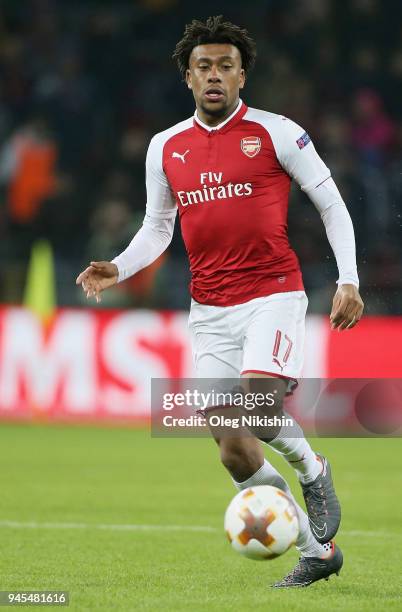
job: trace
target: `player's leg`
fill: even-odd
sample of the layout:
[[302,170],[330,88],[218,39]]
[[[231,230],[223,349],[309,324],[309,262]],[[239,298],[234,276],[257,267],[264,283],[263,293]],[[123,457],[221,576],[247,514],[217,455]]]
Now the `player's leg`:
[[[263,449],[259,440],[252,436],[246,437],[226,438],[216,439],[220,450],[221,461],[229,472],[235,485],[238,490],[243,490],[253,486],[270,485],[281,489],[291,498],[297,509],[300,527],[300,531],[296,546],[303,555],[313,557],[327,557],[328,553],[325,547],[316,541],[311,532],[307,516],[295,500],[286,481],[272,465],[265,459]],[[248,476],[245,468],[248,468]]]
[[[304,327],[307,299],[303,291],[271,295],[258,303],[258,307],[249,318],[244,349],[242,375],[254,377],[279,377],[289,380],[295,380],[300,376],[303,359]],[[298,423],[293,419],[292,427],[285,425],[278,431],[263,439],[269,446],[283,457],[296,472],[302,487],[310,522],[314,535],[319,542],[324,543],[332,539],[339,527],[341,513],[339,503],[334,490],[329,463],[326,458],[316,453],[311,447]]]
[[[331,544],[319,544],[312,534],[307,516],[295,500],[286,481],[279,473],[265,458],[262,444],[252,433],[249,428],[240,428],[236,430],[236,437],[231,437],[229,428],[223,428],[221,436],[217,435],[217,427],[210,426],[211,432],[219,447],[221,462],[228,471],[237,489],[242,490],[253,486],[268,485],[276,486],[282,490],[292,499],[298,513],[300,530],[296,545],[302,556],[314,559],[329,559],[333,553]],[[209,409],[206,416],[209,420],[211,416],[218,417],[235,418],[240,414],[244,414],[243,410],[227,407]],[[245,392],[255,394],[264,392],[265,388],[264,381],[260,375],[259,380],[253,379],[244,380],[242,385]],[[276,379],[271,380],[279,394],[278,404],[286,391],[287,385],[285,381]]]
[[[261,443],[254,437],[246,436],[237,438],[224,437],[220,439],[215,438],[220,448],[221,460],[223,464],[228,470],[237,489],[242,490],[255,486],[268,485],[274,486],[284,491],[293,502],[297,510],[300,528],[296,546],[301,556],[299,562],[294,570],[279,583],[273,586],[282,587],[307,586],[313,582],[325,578],[332,574],[339,571],[342,565],[342,555],[340,551],[332,542],[321,544],[315,539],[310,529],[308,517],[293,497],[288,484],[275,468],[265,459]],[[209,411],[209,416],[217,411]],[[248,477],[244,478],[249,473]]]
[[[239,342],[231,339],[231,331],[225,320],[224,311],[220,314],[218,309],[196,305],[190,316],[190,329],[192,336],[193,352],[197,374],[200,378],[209,376],[233,379],[238,378],[241,365],[242,351]],[[222,462],[228,470],[238,489],[260,484],[270,484],[281,487],[286,491],[289,489],[285,481],[264,458],[262,445],[255,437],[249,436],[231,438],[227,436],[220,438],[214,435],[219,446]],[[306,515],[298,505],[300,532],[297,544],[303,559],[307,560],[313,571],[297,573],[296,583],[302,579],[308,584],[332,573],[333,554],[315,540],[311,533]],[[317,567],[317,561],[322,564]]]

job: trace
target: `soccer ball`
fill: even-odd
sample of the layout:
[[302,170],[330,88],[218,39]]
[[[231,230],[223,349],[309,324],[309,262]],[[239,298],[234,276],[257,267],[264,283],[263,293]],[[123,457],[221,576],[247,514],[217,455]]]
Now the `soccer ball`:
[[299,532],[299,522],[295,505],[283,491],[273,486],[264,485],[252,487],[239,492],[233,499],[226,510],[224,522],[224,527],[229,540],[234,550],[249,558],[257,560],[272,559],[279,556],[285,552],[296,542]]

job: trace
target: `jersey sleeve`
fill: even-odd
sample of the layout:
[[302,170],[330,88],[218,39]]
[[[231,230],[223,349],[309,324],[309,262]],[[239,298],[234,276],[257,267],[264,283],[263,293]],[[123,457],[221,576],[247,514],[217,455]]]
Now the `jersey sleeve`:
[[163,169],[163,148],[164,142],[160,135],[156,135],[152,139],[149,146],[146,159],[146,185],[147,197],[146,212],[151,218],[168,219],[175,218],[177,211],[177,207],[168,182],[167,178]]
[[305,130],[297,124],[289,119],[282,117],[281,121],[280,138],[278,139],[276,152],[279,162],[284,169],[300,186],[302,190],[306,192],[317,187],[321,183],[331,176],[330,171],[318,154],[309,136]]
[[143,224],[126,249],[111,261],[118,267],[118,283],[131,276],[152,263],[163,253],[170,243],[172,238],[177,207],[171,192],[170,186],[163,170],[163,149],[164,141],[157,135],[151,140],[148,150],[146,160],[146,185],[147,197],[146,212]]

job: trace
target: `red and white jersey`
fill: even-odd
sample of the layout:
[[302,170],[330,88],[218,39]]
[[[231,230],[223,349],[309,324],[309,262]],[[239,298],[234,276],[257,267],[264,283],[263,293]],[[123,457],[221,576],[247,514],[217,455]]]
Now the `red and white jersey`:
[[287,218],[290,184],[293,177],[305,192],[313,189],[330,177],[330,172],[318,155],[309,137],[301,127],[285,117],[260,110],[248,108],[241,100],[236,110],[228,119],[215,128],[209,128],[194,116],[153,137],[148,150],[146,166],[147,212],[154,217],[165,219],[174,217],[178,208],[183,237],[190,263],[192,297],[199,303],[220,306],[230,306],[275,293],[302,290],[303,284],[298,258],[288,243]]

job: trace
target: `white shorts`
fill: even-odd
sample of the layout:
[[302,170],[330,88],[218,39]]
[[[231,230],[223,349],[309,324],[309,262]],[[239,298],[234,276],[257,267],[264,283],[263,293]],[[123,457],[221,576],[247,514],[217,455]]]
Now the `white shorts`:
[[305,291],[294,291],[274,294],[266,297],[257,298],[235,306],[222,307],[199,304],[192,299],[189,322],[196,376],[202,378],[234,379],[247,373],[264,373],[279,377],[296,380],[302,373],[305,326],[305,318],[308,302]]

